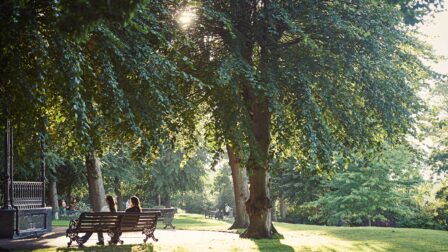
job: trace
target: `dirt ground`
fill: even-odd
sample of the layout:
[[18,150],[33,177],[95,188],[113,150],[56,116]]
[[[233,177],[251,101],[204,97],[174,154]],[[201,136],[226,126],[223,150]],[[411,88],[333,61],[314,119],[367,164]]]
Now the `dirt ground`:
[[[171,251],[175,250],[180,251],[218,251],[222,248],[226,248],[231,250],[244,251],[249,250],[255,245],[252,241],[239,238],[238,234],[230,232],[197,231],[181,230],[156,230],[155,235],[159,240],[157,242],[149,240],[154,245],[155,251]],[[66,247],[69,240],[65,235],[65,228],[55,228],[52,232],[41,237],[17,240],[0,239],[0,251],[5,250],[14,250],[50,248],[51,247]],[[125,244],[138,244],[142,243],[144,236],[139,232],[134,232],[130,233],[123,233],[121,238]],[[94,234],[85,245],[87,247],[94,246],[98,240],[96,234]],[[72,243],[72,247],[77,247],[76,243]],[[106,241],[110,238],[105,234]]]

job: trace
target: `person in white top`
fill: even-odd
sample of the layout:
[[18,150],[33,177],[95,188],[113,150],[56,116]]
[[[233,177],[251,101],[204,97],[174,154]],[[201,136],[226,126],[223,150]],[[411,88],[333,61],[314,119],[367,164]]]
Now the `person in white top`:
[[[106,202],[107,204],[101,208],[100,212],[110,212],[115,213],[116,211],[115,203],[113,197],[109,195],[107,196],[106,197]],[[81,242],[81,245],[88,241],[88,240],[91,236],[94,233],[92,232],[86,232],[84,236],[80,238]],[[98,240],[97,245],[104,245],[104,237],[102,232],[98,232]]]

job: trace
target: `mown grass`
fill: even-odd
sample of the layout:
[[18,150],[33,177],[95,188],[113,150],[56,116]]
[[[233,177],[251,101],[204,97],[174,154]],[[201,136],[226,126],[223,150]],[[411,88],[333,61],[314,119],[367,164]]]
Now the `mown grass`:
[[[178,229],[183,230],[192,230],[215,231],[221,231],[228,230],[232,223],[229,221],[220,221],[218,220],[205,218],[204,215],[192,214],[176,214],[172,224]],[[164,226],[162,223],[158,224],[158,228],[163,228]]]
[[[257,240],[241,239],[236,239],[229,243],[223,243],[215,242],[208,247],[208,251],[254,251],[271,252],[283,251],[287,252],[298,251],[414,251],[448,251],[448,232],[432,230],[399,228],[355,227],[335,227],[281,223],[274,223],[279,232],[283,235],[283,239],[261,239]],[[221,232],[227,230],[231,223],[227,222],[210,219],[205,219],[203,215],[187,214],[177,214],[173,223],[178,230],[190,230],[217,231]],[[155,243],[154,247],[119,246],[107,251],[194,251],[198,248],[193,248],[180,243],[173,239],[168,246],[160,243]],[[104,251],[94,247],[89,247],[86,251]],[[55,221],[54,225],[63,225],[65,221]],[[58,250],[61,251],[74,251],[72,250]],[[159,228],[164,226],[161,222]],[[68,225],[68,221],[64,224]],[[212,240],[216,238],[211,237]]]
[[[289,245],[297,251],[395,251],[448,251],[448,232],[444,231],[403,228],[356,227],[333,227],[310,225],[302,225],[283,223],[275,223],[276,228],[286,237],[281,243]],[[271,250],[262,250],[266,252]]]
[[[231,223],[228,221],[221,221],[213,219],[205,219],[204,215],[192,214],[176,214],[172,224],[178,229],[183,230],[197,230],[218,231],[227,230]],[[68,227],[70,221],[66,220],[52,220],[52,227]],[[159,230],[165,226],[162,221],[159,222],[157,226]]]

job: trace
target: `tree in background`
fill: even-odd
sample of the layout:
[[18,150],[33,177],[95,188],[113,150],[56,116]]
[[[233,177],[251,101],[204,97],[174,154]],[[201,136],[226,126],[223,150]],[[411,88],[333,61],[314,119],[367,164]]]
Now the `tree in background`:
[[58,166],[56,172],[58,181],[57,188],[58,188],[59,196],[63,199],[69,204],[75,199],[78,201],[85,198],[88,193],[88,189],[85,187],[87,180],[85,168],[84,163],[82,159],[77,159],[71,160],[66,158],[61,166]]
[[[307,208],[300,208],[307,203],[316,200],[321,196],[322,196],[325,190],[323,186],[324,181],[329,177],[327,176],[310,172],[308,169],[303,169],[300,165],[302,164],[292,157],[282,160],[278,159],[273,162],[272,166],[273,168],[271,181],[272,187],[272,193],[273,197],[277,198],[279,202],[279,212],[281,221],[288,221],[304,223],[309,223],[308,217],[310,213],[303,211]],[[293,212],[291,217],[287,219],[288,208],[294,211]],[[335,167],[334,170],[338,170]]]
[[245,208],[245,204],[249,197],[248,178],[246,169],[243,164],[242,155],[236,149],[231,147],[230,144],[226,144],[226,148],[229,161],[229,165],[231,170],[234,198],[233,203],[234,201],[234,222],[229,229],[247,228],[249,224],[249,216],[248,216]]
[[216,175],[214,179],[212,189],[213,193],[217,195],[215,205],[215,207],[223,212],[225,211],[225,206],[228,205],[234,209],[235,209],[235,199],[233,191],[231,176],[231,170],[225,166],[218,170]]
[[431,97],[438,102],[431,104],[433,109],[431,125],[426,128],[426,137],[430,137],[433,143],[431,156],[430,159],[430,163],[436,176],[435,180],[439,183],[433,183],[437,189],[433,204],[434,214],[439,224],[443,225],[448,229],[448,82],[441,82],[436,84],[432,90]]
[[207,161],[206,153],[199,150],[194,156],[189,157],[185,157],[183,153],[179,150],[175,150],[168,144],[164,144],[160,149],[159,157],[147,166],[141,184],[138,188],[144,192],[150,192],[152,196],[160,196],[161,199],[165,207],[171,207],[171,201],[174,196],[180,193],[192,191],[198,191],[203,190],[203,177],[205,173],[205,164]]
[[115,193],[117,199],[116,203],[119,211],[124,211],[126,204],[124,198],[133,196],[135,192],[131,192],[138,184],[142,183],[141,179],[144,175],[144,165],[141,161],[132,159],[130,150],[126,147],[117,145],[109,151],[101,159],[103,171],[106,191],[110,191]]
[[395,148],[388,147],[380,153],[371,155],[370,157],[361,157],[348,164],[347,170],[336,174],[333,178],[326,183],[327,192],[317,200],[311,203],[318,211],[314,218],[320,218],[328,224],[334,225],[344,223],[348,225],[376,225],[395,226],[396,222],[405,219],[409,216],[413,215],[415,203],[412,198],[413,193],[418,185],[421,181],[421,177],[419,173],[418,156],[408,147],[404,146],[400,146]]

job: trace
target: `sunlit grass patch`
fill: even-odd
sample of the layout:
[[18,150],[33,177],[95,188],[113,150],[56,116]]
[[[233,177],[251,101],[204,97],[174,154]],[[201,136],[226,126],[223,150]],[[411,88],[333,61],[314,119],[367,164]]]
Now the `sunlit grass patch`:
[[205,216],[197,214],[176,214],[172,224],[178,229],[183,230],[196,230],[217,231],[221,231],[228,230],[232,223],[226,221],[222,221],[214,219],[205,218]]

